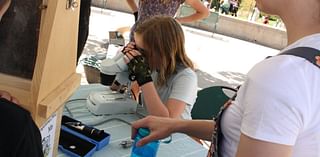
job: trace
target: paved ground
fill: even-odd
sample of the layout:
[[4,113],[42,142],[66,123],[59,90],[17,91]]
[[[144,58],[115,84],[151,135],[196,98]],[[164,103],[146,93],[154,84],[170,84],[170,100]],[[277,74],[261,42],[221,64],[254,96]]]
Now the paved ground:
[[[199,88],[202,88],[214,85],[226,85],[235,86],[243,82],[245,75],[253,65],[262,60],[267,56],[275,55],[279,51],[274,49],[248,42],[225,36],[188,27],[183,27],[186,39],[186,49],[189,56],[194,62],[196,64],[199,83],[198,82]],[[108,31],[112,31],[116,30],[120,27],[129,27],[134,23],[134,19],[133,15],[115,11],[92,7],[92,11],[90,19],[90,31],[88,40],[82,57],[91,54],[106,52],[105,45],[108,40]],[[79,65],[77,71],[83,75],[82,84],[87,84],[83,70],[83,66]],[[128,37],[128,34],[124,35]]]

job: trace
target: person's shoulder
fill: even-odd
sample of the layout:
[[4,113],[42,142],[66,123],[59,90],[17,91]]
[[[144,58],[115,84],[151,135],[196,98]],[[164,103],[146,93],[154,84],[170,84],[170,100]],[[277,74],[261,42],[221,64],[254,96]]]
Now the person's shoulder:
[[1,100],[0,98],[0,121],[2,121],[2,123],[16,123],[21,126],[21,124],[24,124],[27,120],[31,118],[31,116],[29,112],[23,108],[14,103],[2,98]]
[[26,131],[26,127],[32,122],[32,118],[29,112],[16,104],[13,103],[5,99],[1,98],[0,101],[0,123],[1,123],[3,127],[0,131],[0,137],[3,141],[0,141],[0,144],[4,144],[2,143],[5,142],[8,147],[16,147],[16,145],[21,139],[25,134],[23,133]]
[[290,88],[292,91],[302,87],[304,83],[310,84],[305,80],[310,80],[310,76],[315,76],[316,73],[320,73],[318,69],[316,71],[313,64],[303,58],[290,55],[279,55],[264,60],[254,66],[249,72],[247,76],[247,80],[252,83],[262,85],[266,88],[272,88],[276,86],[278,88],[286,89]]
[[249,73],[253,71],[259,71],[265,73],[274,73],[276,74],[280,72],[281,73],[287,73],[297,71],[296,69],[303,68],[306,63],[309,63],[304,58],[298,57],[291,55],[276,55],[278,56],[273,56],[262,61],[257,64],[251,69]]
[[43,157],[42,147],[41,140],[41,134],[38,128],[34,122],[31,116],[30,112],[15,104],[5,99],[0,99],[0,122],[2,125],[2,129],[0,129],[0,139],[1,139],[0,143],[1,149],[5,149],[2,151],[0,151],[0,156],[26,156],[39,157]]
[[182,76],[180,75],[186,75],[194,77],[196,77],[196,72],[192,69],[189,67],[184,67],[186,68],[182,68],[178,69],[177,74],[178,75]]
[[191,68],[187,67],[182,68],[181,66],[179,69],[178,67],[176,74],[174,74],[172,78],[173,80],[173,82],[184,82],[186,83],[197,82],[197,75],[195,71]]

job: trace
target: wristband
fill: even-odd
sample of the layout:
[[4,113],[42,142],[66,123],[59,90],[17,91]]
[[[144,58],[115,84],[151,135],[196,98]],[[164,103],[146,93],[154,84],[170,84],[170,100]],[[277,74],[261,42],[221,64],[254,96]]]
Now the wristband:
[[151,72],[151,71],[147,63],[145,63],[145,59],[141,56],[136,56],[128,63],[129,79],[129,80],[133,81],[137,81],[140,87],[141,86],[147,83],[152,81]]
[[140,77],[142,78],[138,77],[137,78],[137,82],[140,87],[149,82],[152,82],[153,81],[151,76],[146,76],[148,77]]

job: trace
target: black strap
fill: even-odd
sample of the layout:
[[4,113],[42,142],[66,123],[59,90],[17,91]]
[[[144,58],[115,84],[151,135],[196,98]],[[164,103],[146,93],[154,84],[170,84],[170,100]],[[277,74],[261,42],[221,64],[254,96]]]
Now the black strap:
[[317,67],[320,68],[320,65],[316,63],[317,61],[315,57],[318,56],[320,56],[320,50],[314,49],[315,48],[305,47],[296,47],[298,48],[294,48],[283,52],[283,53],[278,54],[280,55],[293,55],[295,56],[304,58],[313,64]]

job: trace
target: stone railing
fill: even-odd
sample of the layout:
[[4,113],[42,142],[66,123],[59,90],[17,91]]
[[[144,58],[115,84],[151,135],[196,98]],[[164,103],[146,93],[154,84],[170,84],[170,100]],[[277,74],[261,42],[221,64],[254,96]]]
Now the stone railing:
[[[206,19],[199,21],[183,24],[185,25],[209,31],[215,33],[221,34],[236,38],[243,40],[252,42],[276,49],[281,49],[285,47],[287,43],[286,34],[285,30],[258,23],[252,22],[229,16],[222,15],[215,12],[211,12],[211,15]],[[98,7],[110,9],[124,12],[131,13],[131,10],[127,4],[126,0],[92,0],[92,5]],[[185,5],[178,10],[177,16],[183,16],[188,14],[188,12],[192,13],[192,8]],[[135,1],[138,2],[138,0]]]

